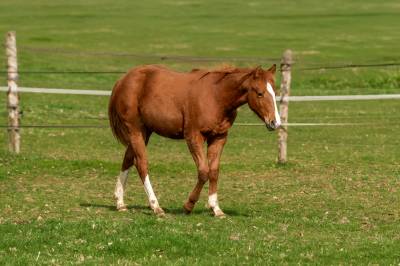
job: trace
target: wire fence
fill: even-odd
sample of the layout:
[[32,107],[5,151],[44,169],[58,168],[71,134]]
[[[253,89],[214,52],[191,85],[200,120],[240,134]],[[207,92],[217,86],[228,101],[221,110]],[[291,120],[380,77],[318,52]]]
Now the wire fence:
[[121,52],[112,52],[98,51],[94,52],[90,51],[79,51],[69,50],[57,48],[39,48],[26,46],[22,46],[21,48],[28,51],[51,54],[60,54],[72,56],[79,56],[96,57],[100,56],[109,57],[126,58],[126,57],[140,60],[151,61],[167,61],[188,63],[199,62],[225,62],[229,61],[238,62],[275,62],[280,60],[280,58],[262,57],[223,57],[201,56],[179,55],[168,55],[146,54],[141,54]]
[[[345,127],[354,127],[363,126],[374,128],[378,128],[387,127],[381,120],[381,123],[375,123],[371,122],[365,123],[353,123],[317,122],[313,123],[307,122],[303,123],[299,122],[287,123],[283,123],[282,126],[299,127],[338,127],[336,126]],[[45,129],[49,128],[60,129],[82,129],[89,128],[87,129],[97,128],[99,129],[110,128],[110,126],[105,124],[94,124],[90,125],[78,124],[45,124],[39,125],[33,124],[31,125],[20,125],[17,127],[6,125],[0,125],[0,128],[12,129],[25,128],[30,128]],[[244,127],[252,126],[259,127],[265,127],[265,124],[261,123],[242,123],[238,122],[233,124],[233,126]],[[392,127],[396,127],[396,125],[389,125]],[[397,126],[400,127],[400,124]]]
[[396,62],[392,63],[382,63],[362,64],[352,64],[336,65],[332,65],[313,67],[301,67],[297,68],[297,70],[306,71],[327,70],[336,70],[340,69],[357,68],[374,68],[391,67],[395,67],[400,66],[400,62]]
[[46,125],[19,125],[18,127],[14,127],[6,125],[0,125],[0,128],[6,128],[10,130],[12,129],[25,128],[44,128],[42,129],[49,128],[53,128],[58,129],[62,128],[69,129],[75,129],[94,128],[108,128],[111,126],[107,125],[76,125],[72,124],[68,125],[58,125],[52,124],[54,125],[48,124]]
[[[279,62],[281,58],[265,57],[222,57],[161,55],[140,54],[121,52],[104,52],[78,51],[54,48],[41,48],[25,46],[19,47],[24,51],[49,54],[59,54],[78,57],[85,56],[96,57],[100,56],[111,57],[127,57],[142,60],[184,62],[225,62],[229,61],[238,62]],[[392,94],[390,95],[346,95],[318,96],[291,96],[289,101],[305,101],[350,100],[365,100],[388,99],[400,99],[400,94]],[[354,64],[350,63],[340,64],[320,65],[308,67],[294,67],[295,70],[306,71],[329,70],[352,68],[373,68],[396,67],[400,67],[400,62],[384,62],[380,63],[376,63]],[[127,71],[107,71],[97,70],[93,71],[73,70],[24,70],[18,72],[18,74],[27,75],[34,75],[38,74],[43,75],[102,75],[123,74]],[[63,94],[94,95],[99,95],[108,96],[112,92],[104,90],[82,90],[39,88],[27,88],[21,87],[20,92],[46,93]],[[109,125],[81,125],[77,124],[71,125],[52,125],[20,125],[19,128],[74,128],[78,129],[91,128],[109,128]],[[371,123],[288,123],[287,126],[295,126],[299,127],[308,126],[371,126]],[[261,123],[235,123],[236,126],[265,126]],[[15,128],[6,125],[0,125],[0,128],[13,129]],[[0,87],[0,91],[7,91],[7,87]],[[5,71],[0,71],[1,74],[6,74],[11,72]]]
[[[35,74],[54,75],[100,75],[125,74],[127,71],[120,70],[116,71],[103,71],[99,70],[93,71],[86,71],[74,70],[70,71],[54,70],[26,70],[24,71],[18,71],[17,75],[18,74],[29,75]],[[333,70],[347,69],[362,68],[373,68],[400,67],[400,62],[393,63],[385,63],[363,64],[354,64],[334,65],[330,65],[314,67],[298,67],[294,70],[305,71],[310,71]],[[13,73],[14,72],[0,71],[1,74]]]
[[[290,84],[290,65],[294,64],[293,71],[318,71],[363,68],[395,68],[400,66],[400,58],[378,62],[341,63],[314,65],[299,62],[298,58],[292,62],[292,54],[289,50],[284,53],[283,59],[275,57],[221,57],[205,56],[173,55],[141,54],[122,52],[84,51],[69,50],[57,48],[43,48],[24,46],[20,46],[23,55],[27,53],[54,55],[63,55],[59,57],[54,56],[53,60],[66,56],[73,60],[80,58],[85,60],[89,57],[97,61],[101,57],[117,58],[118,62],[125,58],[133,59],[136,64],[143,63],[171,62],[196,64],[202,67],[208,63],[223,63],[234,62],[244,66],[244,63],[261,64],[282,62],[282,84]],[[95,80],[110,79],[106,76],[100,78],[100,75],[120,75],[126,73],[126,69],[120,71],[121,63],[118,68],[114,65],[109,66],[105,69],[98,69],[84,70],[81,63],[77,69],[69,68],[60,69],[56,68],[48,69],[24,69],[18,72],[0,71],[0,74],[8,74],[8,80],[10,88],[8,99],[9,120],[13,126],[9,125],[0,125],[0,128],[8,129],[10,137],[10,143],[16,153],[19,153],[20,140],[19,129],[110,129],[109,125],[104,121],[97,124],[93,120],[87,124],[69,124],[62,121],[56,121],[57,124],[19,124],[19,116],[17,86],[16,81],[19,75],[36,75],[44,80],[66,79],[66,75],[79,77],[75,79]],[[400,93],[390,95],[359,95],[311,96],[301,96],[289,97],[290,101],[309,101],[366,100],[400,99]],[[364,123],[309,122],[285,123],[281,133],[287,134],[286,126],[295,127],[375,127],[388,127],[382,123],[371,124],[360,121]],[[21,92],[64,94],[93,95],[109,96],[111,91],[50,89],[42,88],[20,88]],[[8,63],[8,70],[17,70],[17,59],[15,33],[9,32],[7,36],[6,47]],[[242,127],[251,127],[266,126],[262,123],[236,123],[235,126]],[[340,145],[353,146],[357,143],[325,143],[321,145]],[[289,94],[283,94],[283,107],[287,103],[286,98]],[[362,143],[361,146],[374,146],[375,144]],[[78,123],[85,123],[85,120],[80,118]],[[285,80],[285,74],[289,73],[289,79]],[[40,77],[40,75],[57,75],[53,76]],[[0,91],[7,91],[7,88],[0,88]],[[390,125],[392,129],[398,127],[397,125]],[[48,64],[41,64],[41,66],[48,66]],[[48,57],[43,58],[48,62]],[[285,151],[286,149],[286,137],[285,139]],[[379,145],[384,147],[384,143]]]
[[[192,63],[201,62],[208,63],[217,62],[221,63],[225,62],[256,63],[276,63],[280,62],[281,58],[275,57],[263,57],[259,56],[249,57],[214,57],[210,56],[170,55],[144,54],[129,53],[125,52],[85,51],[70,50],[58,48],[44,48],[25,46],[19,46],[24,51],[49,54],[59,54],[77,57],[109,57],[124,58],[126,57],[153,63],[156,62],[163,62]],[[340,63],[336,62],[331,64],[308,66],[301,66],[301,62],[300,59],[295,59],[293,64],[298,66],[293,68],[294,71],[310,71],[333,70],[363,68],[377,68],[400,67],[400,60],[392,60],[388,62],[358,63]],[[18,72],[18,74],[31,75],[37,74],[46,75],[103,75],[122,74],[126,73],[126,70],[115,70],[111,71],[97,70],[90,71],[82,70],[48,70],[40,69],[38,70],[23,70]],[[10,72],[4,71],[0,71],[0,73],[5,74]]]
[[[355,148],[370,147],[385,149],[387,147],[393,147],[397,148],[400,147],[400,143],[391,141],[390,143],[385,142],[383,143],[357,143],[346,141],[341,140],[340,143],[333,141],[313,142],[297,140],[293,140],[293,138],[290,139],[291,145],[297,144],[303,146],[314,146],[319,147],[322,149],[327,149],[331,147]],[[48,129],[109,129],[109,125],[23,125],[19,128],[23,128]],[[379,125],[367,123],[301,123],[289,123],[288,126],[310,126],[310,124],[313,126],[324,126],[328,125],[333,126],[366,126],[374,128],[384,128],[388,126],[383,125]],[[264,127],[265,125],[261,123],[235,123],[234,126],[241,128],[251,126]],[[0,125],[0,129],[1,128],[11,129],[12,127]]]
[[33,71],[20,71],[16,72],[0,71],[0,73],[5,74],[9,73],[24,74],[51,74],[64,75],[68,74],[77,75],[94,75],[113,74],[123,74],[127,72],[128,71],[55,71],[39,70],[35,70]]
[[[314,96],[289,96],[288,99],[293,102],[321,101],[338,101],[361,100],[385,100],[400,99],[400,94],[375,94],[371,95],[336,95]],[[111,91],[105,90],[86,90],[70,89],[48,88],[38,88],[20,87],[19,92],[35,93],[56,94],[84,95],[90,95],[107,96],[111,95]],[[0,87],[0,91],[8,91],[8,87]],[[276,96],[277,101],[281,100],[281,96]]]

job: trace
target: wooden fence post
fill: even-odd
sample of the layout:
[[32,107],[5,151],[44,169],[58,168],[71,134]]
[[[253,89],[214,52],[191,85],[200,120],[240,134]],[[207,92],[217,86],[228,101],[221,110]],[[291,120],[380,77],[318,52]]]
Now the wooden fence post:
[[8,85],[8,91],[7,96],[8,100],[7,105],[8,113],[9,149],[11,152],[20,153],[20,143],[19,120],[19,102],[17,82],[18,76],[17,55],[16,40],[16,36],[15,32],[8,32],[6,35],[6,41],[5,48],[6,46],[7,65],[8,79],[7,77]]
[[280,113],[281,121],[283,125],[279,128],[278,135],[278,142],[279,148],[278,159],[278,163],[287,163],[287,140],[288,134],[287,130],[288,116],[288,108],[290,91],[291,77],[292,53],[289,49],[284,52],[281,62],[281,84],[280,88],[281,92],[280,109]]

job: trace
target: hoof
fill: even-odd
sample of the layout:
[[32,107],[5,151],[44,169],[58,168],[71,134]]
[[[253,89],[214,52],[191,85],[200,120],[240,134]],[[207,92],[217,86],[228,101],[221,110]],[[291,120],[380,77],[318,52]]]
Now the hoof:
[[192,212],[194,205],[189,202],[186,202],[183,206],[183,207],[185,214],[190,214]]
[[118,206],[116,207],[117,211],[122,212],[128,211],[127,207],[125,206],[127,205],[120,205],[122,206]]
[[221,219],[226,218],[226,217],[222,210],[218,210],[214,211],[214,217],[221,218]]
[[158,218],[159,216],[160,218],[165,217],[165,213],[162,208],[156,208],[155,210],[154,208],[154,212]]

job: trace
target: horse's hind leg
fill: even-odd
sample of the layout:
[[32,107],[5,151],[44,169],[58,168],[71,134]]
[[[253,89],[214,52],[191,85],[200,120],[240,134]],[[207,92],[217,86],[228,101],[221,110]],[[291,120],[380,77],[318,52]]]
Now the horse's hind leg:
[[125,211],[127,210],[126,206],[124,202],[124,194],[127,180],[130,167],[134,164],[134,155],[131,146],[129,145],[126,150],[121,170],[120,174],[117,178],[117,180],[115,188],[114,195],[117,201],[116,206],[117,210],[120,211]]
[[149,176],[148,171],[148,164],[146,150],[146,145],[149,138],[149,133],[144,131],[138,132],[134,132],[130,137],[130,141],[134,155],[135,159],[135,165],[137,169],[139,175],[143,183],[149,202],[151,209],[153,209],[154,213],[159,216],[164,216],[165,214],[161,207],[160,207],[156,196],[151,185]]

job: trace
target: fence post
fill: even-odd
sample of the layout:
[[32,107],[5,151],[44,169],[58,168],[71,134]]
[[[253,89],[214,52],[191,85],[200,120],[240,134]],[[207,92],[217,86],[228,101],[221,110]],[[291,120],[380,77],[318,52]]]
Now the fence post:
[[292,51],[288,49],[284,53],[281,62],[281,84],[280,88],[281,92],[280,109],[280,113],[281,121],[283,125],[279,128],[278,135],[278,143],[279,147],[278,158],[278,163],[287,163],[287,140],[288,134],[287,130],[288,114],[288,108],[290,91],[291,77],[292,52]]
[[8,85],[7,100],[8,118],[9,146],[9,150],[12,152],[19,153],[20,151],[20,143],[19,120],[19,102],[17,81],[18,77],[17,55],[16,40],[16,36],[15,32],[8,32],[6,35],[6,43],[5,45],[6,49],[7,65],[8,79],[7,77]]

